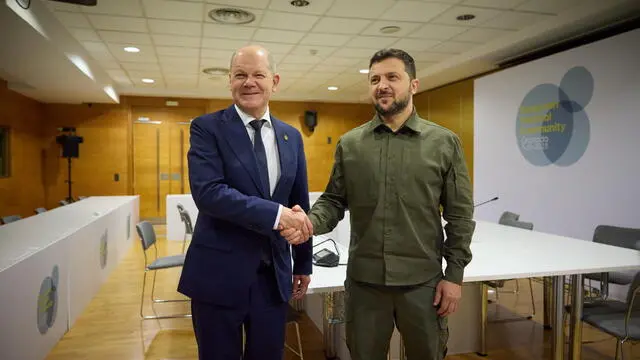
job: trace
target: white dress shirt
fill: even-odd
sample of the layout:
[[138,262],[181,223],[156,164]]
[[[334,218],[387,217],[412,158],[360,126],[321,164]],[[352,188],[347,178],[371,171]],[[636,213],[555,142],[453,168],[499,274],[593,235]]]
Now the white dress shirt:
[[[273,195],[276,185],[280,178],[281,173],[278,149],[273,125],[270,118],[269,108],[268,106],[265,112],[260,119],[264,119],[266,121],[261,128],[261,135],[265,149],[267,162],[270,195]],[[249,123],[257,118],[245,113],[236,105],[234,105],[237,112],[244,124],[253,145],[254,142],[255,134],[255,130]],[[277,229],[282,211],[282,206],[280,204],[273,229]]]

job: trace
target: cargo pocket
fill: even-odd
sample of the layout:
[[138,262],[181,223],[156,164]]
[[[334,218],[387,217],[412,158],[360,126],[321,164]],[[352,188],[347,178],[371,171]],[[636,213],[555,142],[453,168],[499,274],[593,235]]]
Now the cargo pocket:
[[439,333],[440,349],[442,356],[438,359],[443,359],[446,357],[448,350],[447,344],[448,344],[449,335],[448,322],[448,318],[446,317],[438,316]]

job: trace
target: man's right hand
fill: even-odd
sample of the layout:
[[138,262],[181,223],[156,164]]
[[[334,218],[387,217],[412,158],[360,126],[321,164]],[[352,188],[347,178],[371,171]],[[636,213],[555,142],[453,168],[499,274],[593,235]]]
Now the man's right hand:
[[284,207],[280,217],[279,230],[281,230],[281,234],[290,244],[295,245],[306,242],[313,234],[313,226],[311,222],[304,211],[300,206],[296,205],[291,209]]

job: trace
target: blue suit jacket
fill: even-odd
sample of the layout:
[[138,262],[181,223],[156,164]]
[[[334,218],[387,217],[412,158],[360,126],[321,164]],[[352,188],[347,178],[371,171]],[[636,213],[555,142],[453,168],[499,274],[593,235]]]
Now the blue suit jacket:
[[289,301],[292,291],[292,274],[309,275],[312,271],[312,247],[311,240],[299,245],[291,246],[273,229],[280,203],[288,208],[299,204],[305,211],[309,212],[309,197],[306,164],[302,138],[298,130],[271,116],[280,159],[281,175],[272,197],[262,191],[252,143],[243,123],[233,105],[226,109],[196,118],[191,123],[188,159],[191,193],[199,212],[191,244],[188,250],[177,290],[193,299],[225,306],[239,306],[247,304],[250,287],[257,275],[263,245],[265,241],[271,242],[272,257],[280,294],[283,301]]

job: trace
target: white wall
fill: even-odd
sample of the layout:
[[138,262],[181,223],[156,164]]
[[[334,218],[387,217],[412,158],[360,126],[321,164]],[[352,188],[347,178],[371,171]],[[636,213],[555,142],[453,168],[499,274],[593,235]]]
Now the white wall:
[[[592,239],[594,228],[599,224],[640,227],[639,205],[640,201],[640,69],[640,30],[636,30],[499,72],[476,80],[474,105],[475,109],[474,189],[477,202],[497,196],[499,200],[476,209],[476,218],[496,222],[503,211],[508,210],[521,214],[521,220],[533,222],[536,230],[588,240]],[[583,110],[571,114],[560,104],[558,109],[552,112],[552,120],[543,125],[566,124],[573,114],[574,127],[572,133],[567,126],[563,135],[558,132],[546,133],[549,156],[556,163],[551,163],[542,151],[521,151],[519,145],[523,137],[515,134],[523,128],[541,125],[530,122],[522,128],[517,120],[533,121],[532,115],[545,115],[547,111],[532,112],[526,106],[559,103],[558,84],[571,100],[586,105]],[[530,139],[528,145],[535,145],[539,135],[524,135]],[[562,154],[563,137],[570,140],[567,150]]]

